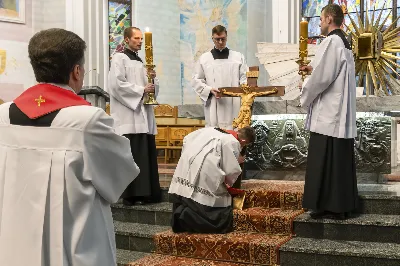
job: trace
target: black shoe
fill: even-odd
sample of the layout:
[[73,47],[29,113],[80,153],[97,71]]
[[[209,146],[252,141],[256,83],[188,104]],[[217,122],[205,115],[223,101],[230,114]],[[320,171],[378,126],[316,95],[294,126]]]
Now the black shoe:
[[343,220],[347,219],[347,217],[345,213],[340,213],[328,212],[325,216],[325,218],[335,220]]
[[320,219],[324,218],[327,213],[328,212],[322,211],[311,211],[310,213],[310,217],[313,219]]
[[132,206],[135,204],[130,201],[125,199],[124,199],[123,200],[123,205],[128,206]]
[[144,205],[147,204],[143,201],[137,201],[136,200],[135,205]]

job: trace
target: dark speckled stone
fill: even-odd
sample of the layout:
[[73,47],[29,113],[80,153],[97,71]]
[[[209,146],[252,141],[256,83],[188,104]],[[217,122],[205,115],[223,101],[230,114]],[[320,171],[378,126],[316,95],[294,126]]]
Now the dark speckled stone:
[[167,202],[161,202],[163,203],[140,205],[129,206],[125,206],[122,204],[116,204],[112,205],[112,209],[114,220],[124,222],[139,223],[143,224],[158,225],[170,225],[171,216],[172,212],[172,204]]
[[[156,233],[162,232],[170,229],[170,227],[164,226],[151,225],[134,223],[127,223],[116,221],[114,223],[116,236],[117,248],[128,249],[134,251],[147,252],[151,252],[155,250],[155,246],[153,238]],[[126,246],[126,238],[130,239],[129,240],[129,247]]]
[[339,241],[323,239],[316,239],[295,237],[283,245],[280,250],[282,252],[288,251],[289,252],[326,255],[333,255],[349,257],[366,257],[380,259],[388,259],[397,260],[400,264],[400,244],[387,243],[348,241]]
[[127,250],[117,249],[117,260],[118,266],[124,266],[129,263],[137,260],[151,254],[147,253],[131,251]]
[[361,195],[359,204],[358,213],[373,214],[396,215],[400,215],[400,196],[386,195],[372,194],[370,195]]

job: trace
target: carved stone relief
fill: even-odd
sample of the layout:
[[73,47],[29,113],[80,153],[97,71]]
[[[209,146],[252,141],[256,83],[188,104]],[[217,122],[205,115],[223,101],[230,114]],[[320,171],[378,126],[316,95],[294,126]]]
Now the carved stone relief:
[[[257,136],[256,142],[247,148],[246,169],[251,170],[276,170],[305,169],[307,160],[307,154],[309,137],[309,133],[304,130],[304,120],[300,119],[292,119],[288,120],[281,120],[253,121],[251,126],[255,129]],[[391,123],[389,117],[378,117],[376,118],[358,118],[357,123],[358,135],[355,141],[355,151],[357,171],[367,173],[377,172],[382,173],[390,173],[390,139]]]

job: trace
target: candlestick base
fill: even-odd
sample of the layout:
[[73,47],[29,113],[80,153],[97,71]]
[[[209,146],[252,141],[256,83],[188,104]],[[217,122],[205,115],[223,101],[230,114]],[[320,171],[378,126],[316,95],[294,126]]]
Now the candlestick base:
[[[147,93],[147,95],[146,99],[145,99],[143,104],[146,105],[159,105],[159,104],[155,98],[155,97],[154,93]],[[150,83],[154,84],[154,80],[150,77],[149,72],[155,68],[155,65],[151,64],[146,64],[147,71],[148,83]]]
[[[304,58],[301,58],[296,61],[296,62],[299,66],[299,68],[305,66],[307,66],[311,61],[312,60],[308,60]],[[310,74],[306,71],[299,70],[298,74],[302,76],[302,81],[304,81],[307,75],[308,75]]]

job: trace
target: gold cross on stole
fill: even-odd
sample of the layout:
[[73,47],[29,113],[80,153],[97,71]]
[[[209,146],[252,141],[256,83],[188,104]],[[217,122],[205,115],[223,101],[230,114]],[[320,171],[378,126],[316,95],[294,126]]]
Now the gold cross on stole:
[[38,99],[35,99],[36,103],[37,102],[39,108],[40,106],[42,105],[40,104],[45,102],[45,100],[46,99],[42,98],[41,94]]

